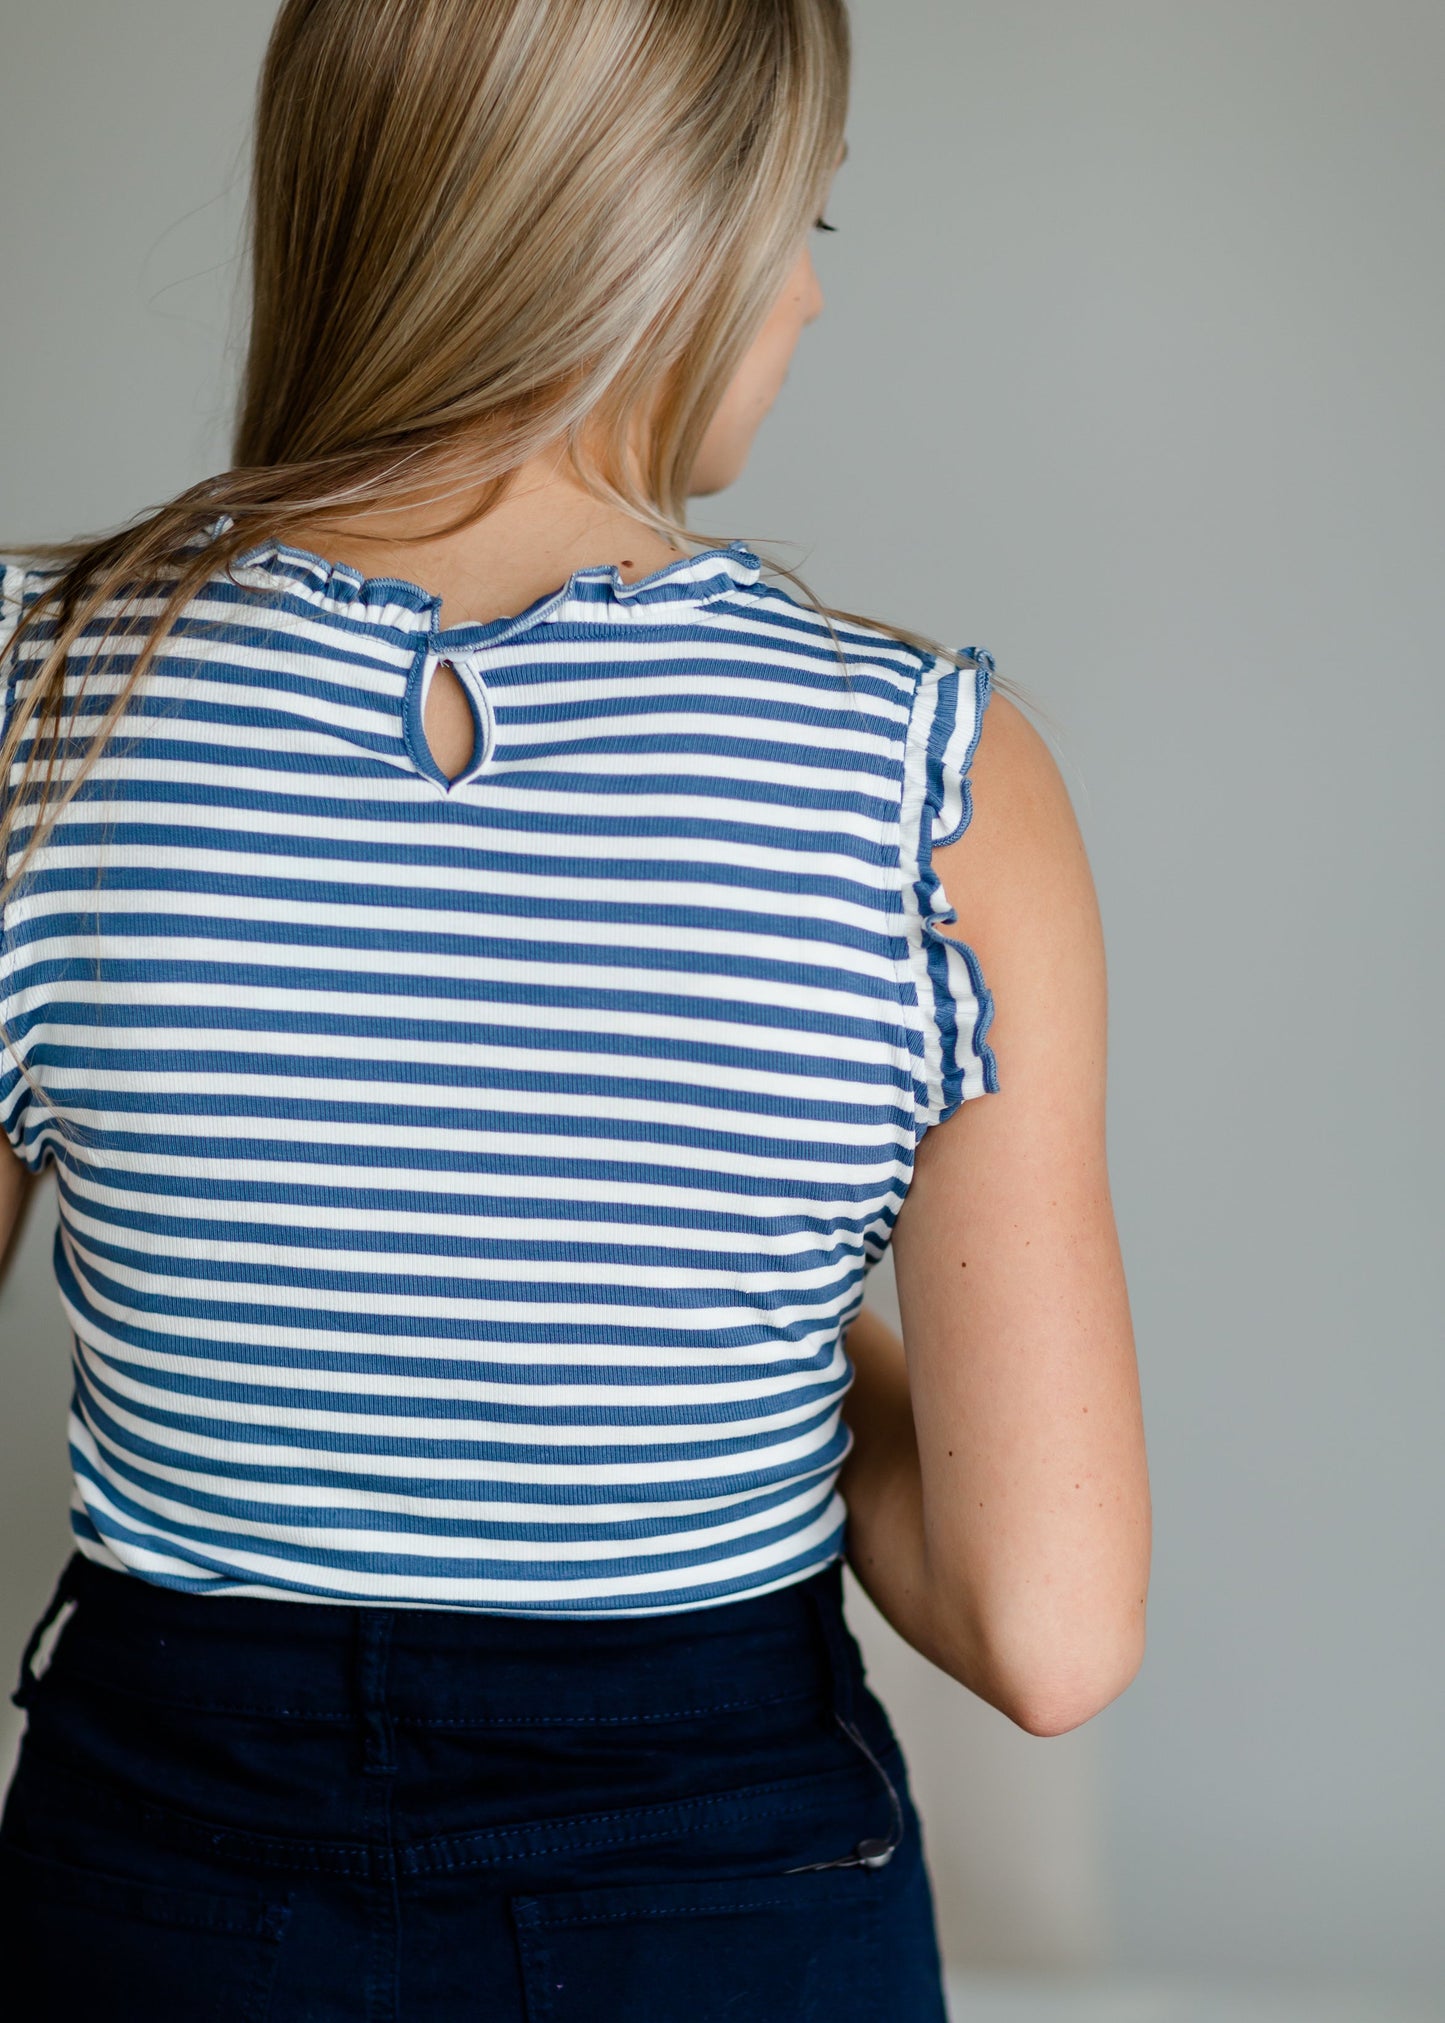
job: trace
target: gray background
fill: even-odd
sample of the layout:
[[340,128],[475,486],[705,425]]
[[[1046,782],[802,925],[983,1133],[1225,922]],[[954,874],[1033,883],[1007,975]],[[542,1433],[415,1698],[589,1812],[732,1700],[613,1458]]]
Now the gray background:
[[[1209,2],[857,0],[858,75],[848,161],[817,254],[827,298],[741,484],[693,512],[697,527],[771,544],[827,597],[989,649],[1039,701],[1082,822],[1104,910],[1112,982],[1110,1156],[1140,1352],[1156,1520],[1148,1657],[1129,1692],[1081,1731],[1029,1738],[901,1646],[850,1581],[850,1610],[914,1764],[951,1962],[995,1976],[993,2017],[1063,2015],[1040,1998],[1010,2008],[1008,1970],[1315,1983],[1310,2015],[1445,2014],[1440,1450],[1438,1073],[1438,672],[1442,647],[1442,391],[1445,12],[1435,0],[1213,0]],[[247,120],[273,0],[2,0],[0,78],[0,541],[113,525],[227,462]],[[48,1272],[54,1196],[46,1189],[0,1301],[5,1406],[0,1464],[0,1652],[6,1679],[66,1552],[66,1337]],[[1185,2016],[1161,1997],[1101,2017]]]

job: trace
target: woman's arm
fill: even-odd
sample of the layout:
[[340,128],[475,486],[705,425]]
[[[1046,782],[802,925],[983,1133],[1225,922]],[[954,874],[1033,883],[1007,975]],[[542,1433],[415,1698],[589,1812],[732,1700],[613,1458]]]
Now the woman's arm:
[[22,1222],[24,1210],[34,1193],[34,1176],[16,1155],[8,1140],[0,1134],[0,1282],[3,1282],[7,1260],[11,1252],[12,1242]]
[[905,1354],[901,1339],[877,1314],[865,1307],[846,1332],[846,1349],[855,1367],[854,1381],[844,1401],[842,1416],[853,1434],[853,1445],[838,1482],[848,1507],[847,1560],[861,1584],[902,1635],[916,1646],[926,1631],[923,1567],[922,1483]]
[[1093,883],[1067,791],[1047,746],[1006,696],[994,695],[971,769],[974,815],[963,837],[935,854],[936,868],[996,1000],[992,1045],[1001,1085],[924,1134],[892,1242],[903,1325],[904,1367],[876,1317],[859,1317],[860,1374],[845,1409],[857,1443],[845,1469],[850,1500],[850,1564],[881,1612],[922,1652],[1033,1734],[1058,1734],[1083,1723],[1125,1689],[1142,1660],[1151,1541],[1151,1512],[1135,1346],[1105,1161],[1106,985],[1102,931]]

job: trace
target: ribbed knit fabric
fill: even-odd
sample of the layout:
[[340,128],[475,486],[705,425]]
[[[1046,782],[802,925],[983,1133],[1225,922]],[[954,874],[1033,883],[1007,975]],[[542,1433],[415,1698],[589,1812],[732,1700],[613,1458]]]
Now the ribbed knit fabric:
[[[969,777],[994,663],[976,648],[964,670],[868,627],[839,626],[848,678],[820,616],[775,585],[743,544],[702,550],[634,584],[600,565],[510,619],[441,628],[437,597],[265,542],[196,596],[3,917],[0,1012],[15,1050],[0,1062],[0,1122],[25,1163],[58,1171],[56,1274],[73,1331],[72,1525],[87,1558],[185,1591],[571,1616],[659,1613],[718,1604],[799,1581],[842,1553],[846,1512],[835,1483],[852,1441],[839,1409],[854,1373],[841,1343],[905,1197],[921,1133],[999,1082],[985,1035],[993,1004],[932,867],[931,850],[968,826]],[[454,667],[475,710],[473,760],[449,784],[421,728],[428,681],[442,660]],[[6,567],[0,650],[7,713],[54,626],[12,646],[15,620],[48,578]],[[87,682],[81,708],[98,712],[114,695],[140,639]],[[72,688],[94,654],[104,623],[72,655]]]

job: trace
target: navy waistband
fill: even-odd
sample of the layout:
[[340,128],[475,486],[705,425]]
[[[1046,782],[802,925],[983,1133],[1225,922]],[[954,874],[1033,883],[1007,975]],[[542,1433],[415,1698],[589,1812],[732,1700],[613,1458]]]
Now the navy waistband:
[[97,1565],[77,1553],[69,1563],[25,1654],[17,1697],[25,1705],[27,1676],[44,1630],[68,1601],[76,1603],[50,1661],[56,1671],[148,1699],[326,1721],[355,1717],[358,1677],[384,1628],[386,1702],[395,1719],[492,1725],[677,1719],[774,1699],[838,1692],[838,1669],[859,1676],[862,1662],[844,1620],[841,1560],[788,1587],[708,1608],[652,1616],[563,1619],[440,1609],[398,1609],[187,1593]]

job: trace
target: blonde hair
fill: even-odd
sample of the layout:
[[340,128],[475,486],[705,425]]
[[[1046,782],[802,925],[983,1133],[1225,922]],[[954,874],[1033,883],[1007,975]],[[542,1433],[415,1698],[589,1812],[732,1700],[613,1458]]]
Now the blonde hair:
[[[820,211],[844,144],[851,44],[844,0],[285,0],[273,29],[259,85],[251,192],[252,325],[230,468],[110,536],[10,550],[60,566],[16,632],[52,626],[39,655],[31,651],[0,754],[3,782],[28,736],[32,748],[0,819],[0,865],[7,866],[22,807],[32,831],[0,890],[2,904],[116,729],[130,696],[191,596],[246,549],[315,517],[469,495],[453,533],[491,511],[520,463],[560,439],[583,486],[664,536],[696,543],[685,524],[688,479],[706,429]],[[95,725],[78,738],[81,693],[109,650],[121,675]],[[862,614],[824,610],[795,572],[774,563],[827,619],[877,626]],[[71,652],[99,619],[105,637],[87,645],[77,683],[67,675]],[[930,652],[952,650],[892,625],[893,636]]]

